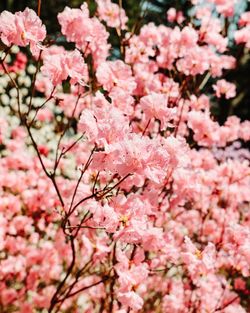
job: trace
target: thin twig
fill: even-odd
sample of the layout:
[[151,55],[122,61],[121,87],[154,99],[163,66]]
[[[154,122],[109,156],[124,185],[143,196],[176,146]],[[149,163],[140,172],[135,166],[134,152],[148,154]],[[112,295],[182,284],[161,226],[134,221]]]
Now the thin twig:
[[37,10],[37,14],[40,18],[41,12],[41,0],[38,0],[38,6]]

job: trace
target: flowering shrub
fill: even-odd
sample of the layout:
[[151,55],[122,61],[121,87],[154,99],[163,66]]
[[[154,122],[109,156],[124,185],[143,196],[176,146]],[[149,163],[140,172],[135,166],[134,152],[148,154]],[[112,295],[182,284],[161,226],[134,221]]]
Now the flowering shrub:
[[[69,51],[48,36],[39,16],[31,8],[14,14],[5,11],[0,14],[0,38],[5,47],[1,54],[0,115],[0,223],[0,311],[25,313],[40,312],[103,312],[236,313],[249,312],[250,277],[250,152],[243,147],[250,139],[250,121],[241,121],[237,116],[229,116],[223,125],[219,124],[210,111],[218,98],[230,99],[237,96],[237,82],[228,82],[224,77],[227,71],[236,67],[239,61],[230,54],[231,44],[227,36],[228,23],[234,16],[235,0],[193,1],[192,24],[187,22],[182,12],[171,9],[166,16],[170,22],[169,26],[149,24],[143,26],[138,33],[128,29],[126,13],[120,6],[107,0],[98,0],[96,14],[92,17],[85,2],[79,9],[66,8],[57,15],[62,34],[75,47]],[[245,12],[239,19],[239,29],[234,32],[235,43],[249,50],[250,12]],[[114,60],[107,30],[116,29],[120,45],[119,57]]]

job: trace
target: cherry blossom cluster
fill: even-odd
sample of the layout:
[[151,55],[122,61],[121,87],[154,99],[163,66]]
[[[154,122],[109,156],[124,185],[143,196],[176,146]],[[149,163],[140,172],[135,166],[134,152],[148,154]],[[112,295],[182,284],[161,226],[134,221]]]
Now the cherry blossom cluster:
[[[15,14],[5,11],[0,14],[0,38],[4,46],[0,61],[0,276],[0,311],[4,313],[72,312],[77,313],[147,313],[158,312],[181,313],[248,313],[250,308],[250,154],[246,147],[250,140],[250,121],[231,115],[221,125],[210,109],[222,99],[226,101],[238,97],[236,81],[227,81],[226,74],[237,67],[240,61],[233,56],[232,47],[249,53],[250,12],[244,12],[237,21],[238,29],[229,34],[228,23],[235,21],[237,0],[192,1],[193,7],[189,17],[173,8],[166,12],[166,25],[145,24],[136,32],[128,27],[128,18],[122,6],[107,0],[96,0],[96,13],[90,14],[86,2],[79,9],[67,7],[57,15],[65,43],[50,38],[42,21],[35,11],[28,8]],[[109,32],[114,29],[120,46],[111,47]]]

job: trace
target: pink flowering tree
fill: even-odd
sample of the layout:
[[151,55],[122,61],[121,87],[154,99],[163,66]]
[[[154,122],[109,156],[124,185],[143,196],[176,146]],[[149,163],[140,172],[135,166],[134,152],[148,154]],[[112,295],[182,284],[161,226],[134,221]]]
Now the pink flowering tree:
[[[172,8],[165,14],[171,26],[147,24],[142,27],[128,28],[128,19],[120,1],[119,5],[108,0],[97,0],[94,15],[90,14],[87,3],[76,9],[66,8],[57,15],[62,35],[72,49],[66,49],[59,39],[51,39],[39,16],[41,0],[37,12],[29,8],[13,14],[4,10],[0,15],[0,36],[2,44],[0,67],[0,265],[0,312],[7,313],[102,313],[168,312],[173,313],[248,313],[250,308],[250,154],[246,147],[250,140],[250,122],[231,115],[222,125],[213,117],[212,108],[221,99],[227,100],[237,97],[237,82],[229,82],[225,77],[228,72],[238,66],[240,61],[232,56],[230,50],[232,40],[248,54],[250,46],[250,12],[245,12],[237,22],[238,29],[228,31],[236,16],[236,0],[192,1],[193,5],[188,22],[183,13]],[[116,33],[120,51],[115,59],[109,39],[109,30]]]

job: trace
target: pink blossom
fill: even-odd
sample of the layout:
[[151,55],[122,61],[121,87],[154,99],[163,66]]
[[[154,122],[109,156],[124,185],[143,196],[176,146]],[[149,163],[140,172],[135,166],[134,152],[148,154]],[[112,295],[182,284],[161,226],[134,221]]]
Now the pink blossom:
[[115,61],[108,61],[104,63],[101,64],[97,69],[96,75],[98,80],[100,84],[102,84],[105,89],[111,92],[113,88],[120,88],[127,92],[128,94],[132,94],[135,88],[136,88],[136,84],[134,79],[132,76],[132,72],[130,66],[126,64],[119,60]]
[[126,24],[128,20],[128,19],[124,10],[125,9],[119,8],[118,4],[113,3],[109,0],[97,0],[98,8],[98,14],[101,20],[104,20],[110,28],[111,27],[125,29],[126,29]]
[[[62,34],[73,48],[69,51],[47,40],[41,54],[41,70],[28,60],[23,48],[29,45],[38,52],[40,43],[45,38],[45,28],[34,12],[28,9],[14,14],[4,11],[0,16],[0,34],[2,42],[11,49],[2,56],[0,95],[0,277],[0,307],[9,312],[29,313],[47,310],[57,301],[52,311],[92,313],[98,311],[153,313],[157,311],[179,313],[222,311],[226,313],[244,312],[248,310],[246,300],[250,292],[247,284],[250,271],[250,192],[250,154],[246,148],[250,137],[250,122],[233,115],[226,117],[223,124],[218,123],[212,109],[221,96],[226,100],[236,96],[236,86],[224,80],[224,72],[236,68],[238,64],[232,54],[231,36],[235,36],[236,44],[249,45],[249,12],[243,13],[238,24],[239,30],[231,34],[236,1],[214,0],[192,0],[187,23],[183,26],[184,17],[182,12],[172,8],[167,13],[169,20],[176,24],[158,25],[151,23],[126,30],[127,17],[124,10],[109,0],[98,0],[96,12],[90,12],[86,3],[78,9],[65,8],[58,16]],[[121,41],[122,59],[118,60],[108,40],[110,27],[114,27]],[[18,90],[9,79],[8,72],[18,85]],[[29,76],[35,74],[35,90]],[[225,18],[229,31],[229,37],[225,35]]]
[[176,18],[177,13],[175,8],[170,8],[167,12],[167,18],[169,22],[173,22],[177,19]]
[[110,47],[107,41],[109,35],[108,34],[105,28],[97,18],[89,18],[89,11],[87,6],[85,2],[80,9],[71,9],[67,7],[64,10],[64,11],[58,14],[58,20],[62,28],[62,34],[66,36],[67,40],[76,43],[76,47],[81,50],[87,55],[91,52],[93,54],[94,58],[93,58],[95,66],[99,65],[100,63],[105,61],[108,55],[108,51]]
[[[164,171],[167,167],[169,158],[168,154],[159,142],[153,141],[146,137],[142,138],[138,135],[132,134],[122,140],[118,142],[113,143],[107,146],[106,150],[105,163],[107,169],[113,172],[118,172],[122,177],[130,173],[136,173],[140,175],[144,175],[150,179],[158,183],[162,180],[165,174]],[[141,154],[141,149],[144,150],[144,155]],[[96,159],[97,163],[99,161]]]
[[214,244],[210,243],[206,246],[206,247],[202,252],[196,248],[188,237],[185,237],[185,246],[186,252],[183,252],[182,255],[183,262],[187,265],[189,271],[193,278],[194,279],[195,279],[201,275],[206,275],[210,272],[213,272],[215,266],[216,254],[216,250]]
[[239,23],[239,26],[245,26],[249,24],[250,24],[250,11],[248,11],[243,13],[242,13],[240,17],[240,19],[238,23]]
[[229,99],[235,97],[236,93],[236,88],[234,84],[230,83],[223,79],[217,81],[216,85],[213,85],[213,89],[215,90],[216,94],[216,95],[219,99],[222,95],[225,96],[226,99]]
[[7,11],[3,11],[0,16],[0,28],[1,40],[8,46],[13,44],[18,45],[23,47],[29,45],[32,53],[34,56],[38,56],[40,50],[37,44],[45,39],[46,35],[46,30],[40,19],[33,10],[27,8],[22,12],[18,12],[14,14]]
[[182,11],[176,11],[176,9],[174,8],[170,8],[167,12],[167,17],[168,21],[172,23],[176,21],[178,24],[182,24],[185,19],[183,15]]
[[170,124],[169,122],[173,119],[176,112],[176,110],[174,109],[168,108],[168,97],[163,94],[158,94],[154,93],[152,94],[141,98],[141,99],[140,103],[142,108],[145,113],[147,121],[153,118],[158,119],[161,121],[161,129],[165,129]]
[[233,16],[235,12],[235,6],[237,2],[236,0],[208,0],[211,2],[215,4],[217,11],[227,17]]
[[137,294],[133,291],[129,291],[131,292],[121,293],[118,294],[118,299],[125,308],[130,308],[134,310],[139,310],[142,308],[143,304],[143,299]]
[[239,30],[238,30],[234,33],[234,37],[237,44],[243,43],[243,45],[244,43],[249,50],[250,48],[250,42],[249,38],[250,30],[250,24],[247,25],[247,26]]
[[78,50],[73,51],[69,52],[49,54],[45,54],[44,59],[44,63],[41,69],[43,75],[48,77],[52,82],[54,86],[58,85],[64,80],[66,80],[68,76],[71,78],[71,83],[73,84],[77,83],[81,84],[85,84],[88,79],[88,75],[87,66],[84,62],[83,58]]
[[111,106],[101,94],[98,94],[94,101],[102,103],[102,107],[97,107],[93,110],[85,109],[82,113],[80,119],[79,126],[79,130],[85,133],[91,142],[95,142],[101,145],[110,144],[114,142],[117,142],[121,139],[126,136],[129,131],[129,122],[127,117],[118,109]]

